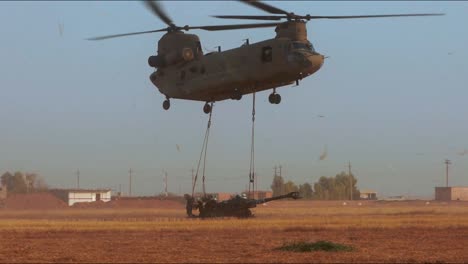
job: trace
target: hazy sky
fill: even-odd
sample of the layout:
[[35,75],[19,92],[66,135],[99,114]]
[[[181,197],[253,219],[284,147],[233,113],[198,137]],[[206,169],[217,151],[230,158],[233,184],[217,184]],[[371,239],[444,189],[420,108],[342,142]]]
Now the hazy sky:
[[[314,182],[321,176],[333,176],[346,168],[346,163],[350,160],[360,188],[376,190],[380,195],[433,195],[433,186],[445,184],[443,159],[448,158],[453,161],[450,183],[454,185],[468,185],[468,156],[457,155],[468,147],[468,2],[425,2],[310,2],[272,2],[273,5],[299,14],[330,15],[443,12],[448,15],[441,17],[396,18],[349,20],[318,20],[308,22],[308,37],[320,53],[330,57],[319,72],[301,82],[300,87],[285,87],[278,90],[283,99],[280,105],[268,104],[268,91],[257,94],[256,145],[256,164],[260,188],[267,189],[271,183],[274,165],[283,164],[283,177],[297,183]],[[155,53],[160,33],[94,42],[83,40],[93,36],[164,28],[164,24],[138,2],[81,1],[77,2],[2,2],[0,6],[0,122],[0,171],[32,171],[41,174],[50,185],[58,187],[75,187],[75,170],[80,168],[82,187],[128,188],[128,168],[134,169],[134,193],[149,195],[163,191],[163,169],[169,174],[169,192],[189,191],[191,181],[190,170],[197,165],[207,120],[200,102],[173,100],[170,111],[164,111],[161,106],[164,98],[148,80],[153,70],[147,65],[147,58]],[[207,191],[242,191],[248,182],[250,146],[251,96],[246,96],[240,101],[224,101],[215,104],[212,130],[208,152]],[[163,2],[165,8],[178,25],[205,25],[250,22],[214,19],[209,14],[266,14],[261,11],[237,2],[174,2]],[[274,37],[274,28],[216,32],[191,31],[200,36],[205,52],[220,44],[224,50],[240,46],[247,37],[251,43]],[[318,161],[326,145],[328,149],[328,159]]]

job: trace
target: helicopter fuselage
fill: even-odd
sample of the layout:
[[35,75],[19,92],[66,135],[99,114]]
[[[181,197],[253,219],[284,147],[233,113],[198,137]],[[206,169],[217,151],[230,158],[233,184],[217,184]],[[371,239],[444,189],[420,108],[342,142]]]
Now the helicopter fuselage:
[[279,87],[291,84],[314,73],[320,69],[324,61],[324,57],[315,51],[311,43],[306,40],[294,41],[288,38],[276,38],[252,44],[246,44],[237,48],[220,52],[214,52],[203,55],[190,61],[185,61],[159,69],[149,76],[152,83],[168,98],[192,100],[209,102],[235,98],[242,95]]
[[[157,55],[148,57],[148,64],[156,70],[150,76],[151,81],[166,98],[163,104],[163,109],[169,110],[171,98],[201,101],[206,102],[203,108],[204,113],[211,113],[212,102],[230,99],[240,100],[242,95],[269,89],[274,89],[267,99],[272,104],[278,104],[282,101],[280,94],[276,93],[276,88],[296,82],[316,72],[322,67],[325,57],[314,50],[312,44],[308,41],[306,23],[312,19],[346,19],[425,16],[434,16],[445,15],[441,13],[401,14],[367,15],[325,16],[297,15],[262,2],[241,0],[243,3],[270,13],[270,15],[215,15],[214,17],[226,19],[237,19],[287,21],[267,23],[200,26],[177,26],[163,10],[157,2],[149,1],[144,1],[147,7],[169,27],[161,29],[103,36],[93,38],[89,40],[99,40],[134,35],[162,32],[167,32],[158,42]],[[182,32],[196,29],[211,31],[263,28],[274,27],[276,34],[275,38],[256,43],[250,45],[247,40],[246,44],[238,48],[228,50],[203,54],[200,40],[197,35]]]

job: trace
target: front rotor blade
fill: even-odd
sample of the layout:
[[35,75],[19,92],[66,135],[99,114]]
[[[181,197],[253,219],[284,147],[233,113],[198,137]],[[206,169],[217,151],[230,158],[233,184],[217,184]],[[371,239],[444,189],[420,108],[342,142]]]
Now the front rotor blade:
[[287,16],[253,16],[235,15],[217,15],[219,16],[214,16],[212,17],[227,19],[243,19],[260,20],[280,20],[283,18],[287,18]]
[[95,37],[91,38],[86,39],[88,40],[101,40],[113,38],[126,36],[143,34],[159,32],[167,31],[167,29],[162,29],[158,30],[155,30],[139,32],[128,33],[111,35]]
[[173,26],[174,25],[172,21],[166,13],[162,8],[158,2],[150,1],[144,1],[144,2],[149,9],[165,23],[169,26]]
[[299,18],[304,19],[345,19],[366,18],[374,18],[395,17],[402,17],[423,16],[441,16],[446,14],[440,13],[423,13],[421,14],[396,14],[376,15],[364,15],[344,16],[309,16],[311,15],[303,16],[298,16]]
[[279,23],[265,23],[263,24],[247,24],[227,25],[222,25],[208,26],[190,27],[187,29],[199,29],[211,31],[228,30],[243,29],[256,28],[273,27],[279,25]]
[[283,10],[264,3],[254,0],[239,0],[242,2],[249,5],[253,6],[257,8],[273,14],[287,14],[289,13]]

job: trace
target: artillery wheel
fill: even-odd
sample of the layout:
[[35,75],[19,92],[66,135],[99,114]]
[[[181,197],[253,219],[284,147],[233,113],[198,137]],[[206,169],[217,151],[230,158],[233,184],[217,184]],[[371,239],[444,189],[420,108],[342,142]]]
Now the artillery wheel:
[[246,210],[242,210],[238,212],[238,218],[249,218],[253,216],[253,215],[250,209],[244,209]]

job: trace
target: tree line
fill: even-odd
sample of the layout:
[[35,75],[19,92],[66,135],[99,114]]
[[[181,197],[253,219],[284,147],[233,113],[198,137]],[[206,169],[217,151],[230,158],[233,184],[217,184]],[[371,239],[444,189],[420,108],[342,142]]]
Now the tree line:
[[45,191],[49,188],[46,183],[38,174],[34,173],[28,173],[16,172],[13,174],[9,172],[5,172],[0,178],[1,185],[6,187],[7,191],[7,194],[22,193],[27,193]]
[[360,193],[356,186],[357,180],[351,172],[351,176],[343,171],[334,177],[326,177],[324,176],[320,177],[318,181],[312,185],[306,182],[306,183],[298,185],[291,181],[285,182],[281,175],[274,175],[271,187],[274,196],[286,194],[293,191],[299,192],[301,197],[305,199],[328,200],[348,200],[351,196],[351,189],[352,191],[352,200],[359,199]]

